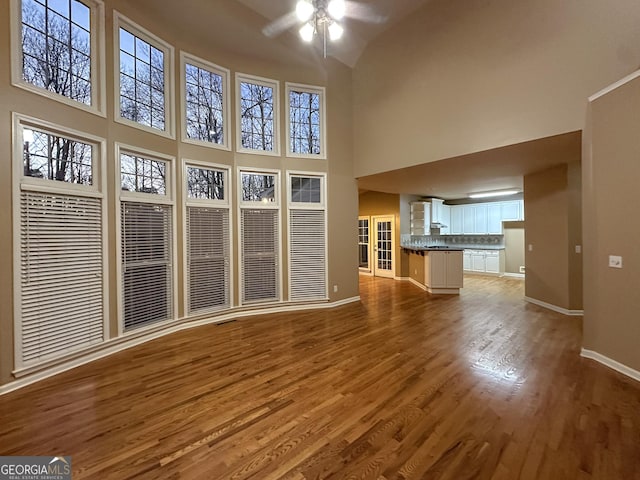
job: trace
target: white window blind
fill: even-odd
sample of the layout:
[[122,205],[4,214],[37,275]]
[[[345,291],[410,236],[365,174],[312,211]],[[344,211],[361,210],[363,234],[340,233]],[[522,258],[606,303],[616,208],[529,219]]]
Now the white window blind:
[[188,206],[187,211],[187,265],[188,299],[189,314],[200,313],[230,307],[230,257],[229,210],[225,208],[217,208]]
[[172,252],[172,206],[128,201],[122,201],[121,206],[121,243],[124,331],[172,318],[173,314],[173,293],[172,289],[173,279]]
[[289,264],[290,300],[315,300],[327,298],[326,272],[326,255],[325,251],[326,233],[325,210],[290,209],[289,214],[290,218],[289,231]]
[[20,198],[21,206],[21,290],[20,303],[21,355],[22,367],[34,364],[102,342],[104,333],[102,204],[101,198],[77,197],[69,195],[23,191]]
[[273,209],[242,209],[241,216],[242,271],[243,293],[242,298],[243,303],[279,300],[279,278],[278,274],[279,262],[278,254],[279,248],[279,235],[278,220],[279,210]]

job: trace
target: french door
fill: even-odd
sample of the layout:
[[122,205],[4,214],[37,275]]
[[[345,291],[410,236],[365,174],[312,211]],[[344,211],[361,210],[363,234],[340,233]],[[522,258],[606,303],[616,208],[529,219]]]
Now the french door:
[[372,220],[374,229],[373,246],[374,256],[372,264],[374,276],[394,278],[394,216],[374,216]]

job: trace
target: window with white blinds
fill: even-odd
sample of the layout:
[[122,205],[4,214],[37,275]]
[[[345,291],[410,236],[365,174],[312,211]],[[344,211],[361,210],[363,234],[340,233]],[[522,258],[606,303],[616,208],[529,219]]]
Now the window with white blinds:
[[200,313],[230,307],[230,257],[229,208],[216,208],[201,206],[187,206],[186,244],[187,256],[188,308],[189,314]]
[[241,218],[242,288],[242,303],[273,301],[279,300],[279,276],[278,272],[279,266],[279,209],[257,209],[243,208],[241,212]]
[[128,201],[122,201],[121,206],[121,243],[123,306],[123,322],[125,331],[156,322],[171,319],[173,310],[172,279],[172,251],[171,247],[172,229],[172,206]]
[[15,292],[15,364],[18,369],[29,367],[85,349],[105,340],[106,310],[105,286],[104,203],[102,195],[102,140],[15,113],[14,127],[22,141],[14,147],[14,168],[20,175],[17,179],[14,201],[20,207],[13,224],[19,236],[15,252],[17,262]]
[[103,340],[104,324],[102,199],[26,191],[20,193],[20,263],[21,267],[20,304],[17,309],[20,315],[21,359],[22,366],[27,366],[87,347]]
[[174,265],[173,236],[174,208],[172,200],[172,159],[125,150],[117,145],[121,179],[120,202],[120,246],[119,244],[121,282],[120,287],[120,311],[122,327],[125,332],[174,318]]
[[321,174],[310,175],[288,173],[289,224],[289,300],[295,301],[316,300],[324,300],[328,299],[327,284],[327,261],[326,256],[327,246],[325,195],[325,176]]

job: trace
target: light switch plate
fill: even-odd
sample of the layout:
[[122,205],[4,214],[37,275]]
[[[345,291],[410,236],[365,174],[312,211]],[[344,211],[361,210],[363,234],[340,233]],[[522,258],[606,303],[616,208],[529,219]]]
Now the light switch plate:
[[610,255],[609,258],[609,267],[614,268],[622,268],[622,256]]

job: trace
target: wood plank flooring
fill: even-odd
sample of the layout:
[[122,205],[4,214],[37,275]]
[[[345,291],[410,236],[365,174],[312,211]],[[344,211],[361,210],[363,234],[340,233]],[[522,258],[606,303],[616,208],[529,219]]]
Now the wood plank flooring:
[[329,310],[253,317],[226,324],[201,327],[153,341],[0,397],[0,455],[72,455],[73,479],[375,479],[640,479],[640,384],[580,356],[581,318],[564,316],[524,302],[522,281],[475,276],[466,278],[461,296],[431,296],[407,282],[361,277],[361,302]]

